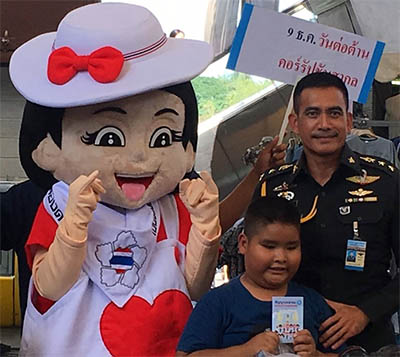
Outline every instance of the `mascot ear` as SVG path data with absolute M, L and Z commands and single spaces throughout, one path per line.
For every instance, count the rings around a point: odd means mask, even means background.
M 46 137 L 41 141 L 38 146 L 32 153 L 32 158 L 35 163 L 41 168 L 45 170 L 50 172 L 54 172 L 58 166 L 60 158 L 61 150 L 55 143 L 48 133 Z

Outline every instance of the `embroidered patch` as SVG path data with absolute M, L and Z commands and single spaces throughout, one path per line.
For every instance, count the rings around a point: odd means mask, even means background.
M 287 191 L 289 189 L 289 185 L 285 182 L 284 181 L 281 185 L 277 186 L 274 188 L 273 189 L 274 192 Z
M 339 211 L 340 215 L 346 215 L 350 214 L 351 211 L 350 206 L 341 206 L 340 208 L 339 206 Z
M 277 194 L 278 197 L 285 198 L 287 200 L 292 200 L 295 196 L 295 194 L 291 191 L 283 191 L 285 192 L 281 192 Z
M 111 242 L 97 245 L 95 255 L 101 265 L 100 272 L 100 280 L 102 284 L 108 287 L 112 287 L 120 284 L 131 289 L 133 289 L 139 282 L 139 272 L 147 258 L 147 249 L 138 245 L 135 237 L 132 231 L 121 231 L 115 240 Z

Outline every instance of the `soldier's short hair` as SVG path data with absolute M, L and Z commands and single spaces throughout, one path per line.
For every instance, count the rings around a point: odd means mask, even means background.
M 334 87 L 341 91 L 343 95 L 345 102 L 347 111 L 349 106 L 349 102 L 348 91 L 343 81 L 338 77 L 329 73 L 325 72 L 316 72 L 308 75 L 304 77 L 298 82 L 294 91 L 293 100 L 294 109 L 297 115 L 298 113 L 299 115 L 300 97 L 302 91 L 308 88 L 321 88 Z

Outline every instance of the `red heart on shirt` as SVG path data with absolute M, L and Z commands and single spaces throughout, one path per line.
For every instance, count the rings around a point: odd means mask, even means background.
M 123 308 L 119 308 L 113 303 L 109 303 L 104 310 L 100 320 L 100 331 L 104 344 L 112 356 L 174 356 L 177 343 L 189 316 L 192 310 L 192 306 L 188 297 L 182 292 L 178 290 L 167 290 L 158 295 L 151 306 L 144 298 L 134 296 L 125 304 Z

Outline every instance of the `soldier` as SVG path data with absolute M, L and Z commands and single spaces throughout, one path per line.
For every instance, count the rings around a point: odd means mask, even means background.
M 385 345 L 395 343 L 393 328 L 389 317 L 399 308 L 399 281 L 397 273 L 393 279 L 388 273 L 393 251 L 397 265 L 399 261 L 399 171 L 384 159 L 354 153 L 345 143 L 345 139 L 352 126 L 352 116 L 348 111 L 348 93 L 344 84 L 338 77 L 325 73 L 313 73 L 300 80 L 294 92 L 294 113 L 290 115 L 289 122 L 294 132 L 301 137 L 303 144 L 303 154 L 297 162 L 280 166 L 275 169 L 268 169 L 261 178 L 253 196 L 275 196 L 284 197 L 297 205 L 302 215 L 301 235 L 302 249 L 302 262 L 295 280 L 315 289 L 323 295 L 336 313 L 322 324 L 321 329 L 325 331 L 321 337 L 322 343 L 335 349 L 347 340 L 347 344 L 359 345 L 370 351 L 374 351 Z M 254 187 L 254 181 L 247 177 L 220 205 L 220 216 L 225 228 L 238 218 L 239 207 L 244 210 L 248 204 L 247 195 Z M 273 155 L 270 146 L 263 154 L 269 162 Z M 355 262 L 345 259 L 351 250 L 355 251 Z M 263 164 L 258 162 L 255 166 L 259 171 Z M 265 167 L 270 167 L 268 162 Z

